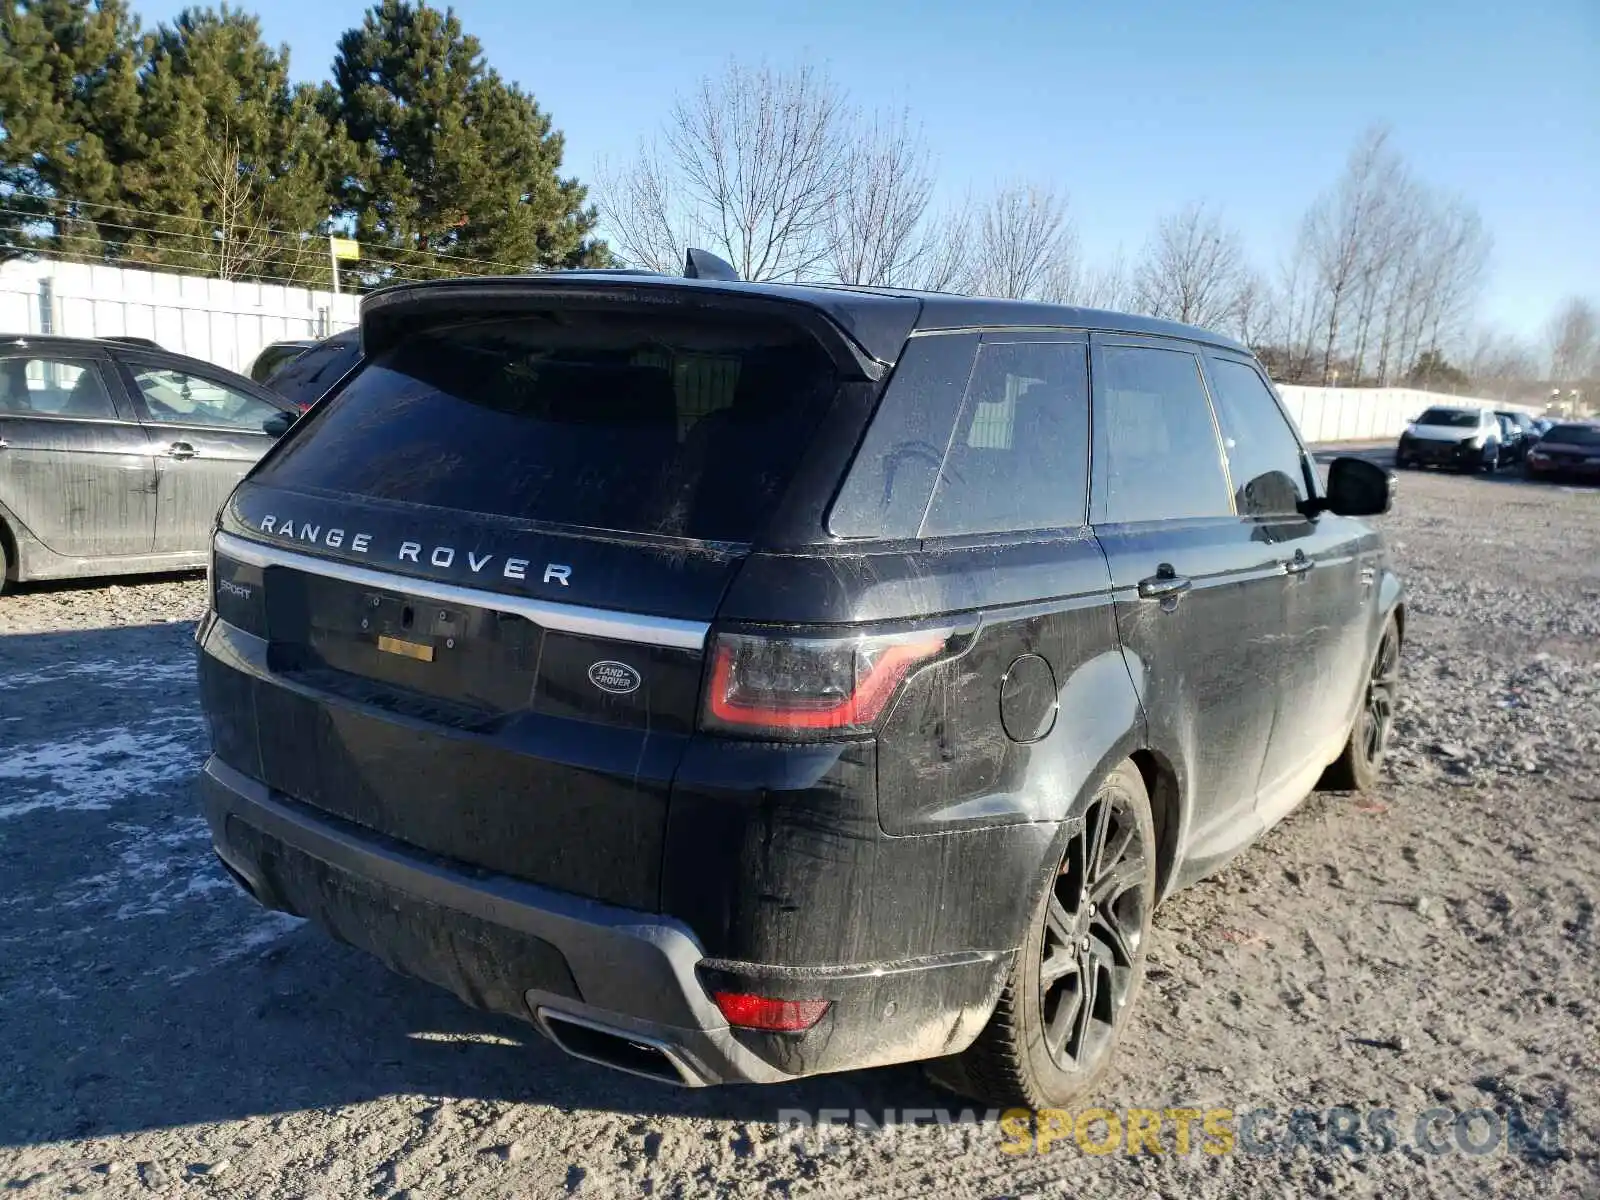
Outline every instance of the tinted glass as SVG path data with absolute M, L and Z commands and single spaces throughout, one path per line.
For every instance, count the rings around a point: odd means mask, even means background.
M 249 375 L 256 382 L 263 382 L 286 363 L 306 350 L 307 346 L 290 343 L 277 343 L 265 347 L 252 362 L 249 369 Z
M 979 338 L 972 334 L 943 334 L 910 338 L 892 375 L 869 428 L 829 514 L 828 522 L 831 533 L 844 538 L 912 539 L 918 536 L 974 363 Z
M 1101 353 L 1096 377 L 1095 424 L 1097 479 L 1104 494 L 1097 499 L 1097 509 L 1109 523 L 1229 515 L 1234 513 L 1212 416 L 1196 356 L 1189 352 L 1142 347 L 1106 347 Z
M 159 424 L 216 426 L 254 433 L 263 433 L 264 423 L 281 412 L 276 406 L 211 379 L 175 370 L 150 367 L 134 367 L 134 379 L 143 402 L 147 420 Z
M 1474 429 L 1479 425 L 1480 415 L 1477 411 L 1437 408 L 1430 408 L 1420 416 L 1415 424 Z
M 308 405 L 319 399 L 353 368 L 357 365 L 360 357 L 359 341 L 352 335 L 328 339 L 300 353 L 267 376 L 266 385 L 274 391 L 297 404 Z
M 115 408 L 97 364 L 88 360 L 61 358 L 15 357 L 0 361 L 0 412 L 38 414 L 85 419 L 116 420 Z
M 1577 425 L 1554 425 L 1544 436 L 1543 440 L 1553 445 L 1558 444 L 1591 445 L 1600 446 L 1600 427 Z
M 752 540 L 780 497 L 836 392 L 834 367 L 814 342 L 789 326 L 725 316 L 703 320 L 566 313 L 557 317 L 496 321 L 419 334 L 365 367 L 271 463 L 260 479 L 464 511 L 510 516 L 581 527 L 740 542 Z
M 1249 364 L 1212 357 L 1208 363 L 1218 421 L 1221 427 L 1239 514 L 1251 516 L 1295 514 L 1298 504 L 1308 498 L 1300 446 L 1265 382 Z
M 924 537 L 1080 526 L 1085 518 L 1088 457 L 1087 347 L 1083 344 L 1033 342 L 985 343 L 981 348 L 922 531 Z

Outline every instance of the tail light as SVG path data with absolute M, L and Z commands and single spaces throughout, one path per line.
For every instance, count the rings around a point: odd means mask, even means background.
M 954 636 L 946 630 L 837 639 L 772 637 L 720 632 L 713 641 L 702 723 L 704 728 L 748 735 L 799 740 L 818 735 L 836 736 L 869 732 L 890 704 L 911 671 L 947 655 L 954 647 Z

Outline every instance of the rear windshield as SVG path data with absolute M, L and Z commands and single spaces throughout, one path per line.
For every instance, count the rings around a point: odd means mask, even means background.
M 724 316 L 712 320 L 564 313 L 468 324 L 422 333 L 367 365 L 303 434 L 291 440 L 258 478 L 265 482 L 588 528 L 734 542 L 752 542 L 781 495 L 837 389 L 832 363 L 809 336 L 782 324 Z
M 1468 428 L 1476 428 L 1481 420 L 1477 411 L 1440 408 L 1430 408 L 1423 413 L 1416 423 L 1422 425 Z
M 1544 436 L 1544 441 L 1554 444 L 1561 443 L 1584 445 L 1600 445 L 1600 427 L 1567 424 L 1554 426 Z

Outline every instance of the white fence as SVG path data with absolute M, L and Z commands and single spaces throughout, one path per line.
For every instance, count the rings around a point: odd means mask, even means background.
M 1306 442 L 1310 443 L 1391 439 L 1397 436 L 1406 424 L 1431 405 L 1486 407 L 1496 409 L 1518 409 L 1537 414 L 1540 409 L 1524 405 L 1508 405 L 1497 401 L 1402 388 L 1332 388 L 1279 384 L 1277 389 Z
M 243 372 L 264 345 L 280 339 L 324 336 L 356 324 L 358 297 L 305 289 L 76 263 L 11 261 L 0 264 L 0 333 L 44 333 L 90 337 L 125 335 L 151 338 L 163 347 Z

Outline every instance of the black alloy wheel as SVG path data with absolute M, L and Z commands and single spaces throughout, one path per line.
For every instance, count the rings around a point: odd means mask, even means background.
M 1348 740 L 1339 758 L 1329 766 L 1318 783 L 1318 790 L 1345 791 L 1368 791 L 1377 784 L 1394 727 L 1400 680 L 1401 634 L 1395 618 L 1391 615 L 1385 623 L 1364 684 L 1361 702 Z
M 1361 752 L 1363 761 L 1375 775 L 1381 767 L 1392 731 L 1399 683 L 1399 646 L 1398 631 L 1391 625 L 1386 627 L 1370 669 L 1362 709 L 1357 718 L 1355 741 Z
M 1071 839 L 1047 901 L 1039 970 L 1039 1010 L 1043 1021 L 1045 1046 L 1056 1065 L 1066 1071 L 1085 1072 L 1107 1052 L 1129 996 L 1150 906 L 1144 886 L 1154 848 L 1146 845 L 1140 825 L 1127 796 L 1112 790 L 1098 797 L 1087 813 L 1083 830 Z
M 1008 970 L 1001 994 L 985 1027 L 964 1051 L 926 1064 L 934 1082 L 997 1106 L 1058 1107 L 1072 1104 L 1091 1093 L 1106 1068 L 1135 1007 L 1142 982 L 1156 896 L 1158 843 L 1145 779 L 1134 762 L 1124 760 L 1097 785 L 1082 816 L 1068 824 L 1064 847 L 1050 872 L 1023 941 Z

